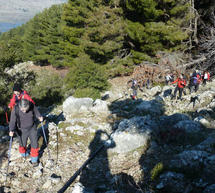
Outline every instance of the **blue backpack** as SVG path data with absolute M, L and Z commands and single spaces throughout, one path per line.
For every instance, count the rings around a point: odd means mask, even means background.
M 198 82 L 198 79 L 195 75 L 195 77 L 193 77 L 193 82 L 195 86 Z

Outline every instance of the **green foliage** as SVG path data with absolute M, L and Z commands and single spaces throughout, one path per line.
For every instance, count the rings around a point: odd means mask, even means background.
M 190 17 L 187 17 L 188 13 L 189 3 L 176 0 L 154 1 L 156 0 L 126 0 L 124 6 L 124 11 L 128 18 L 126 28 L 127 35 L 128 41 L 131 41 L 134 46 L 133 46 L 132 50 L 137 51 L 146 56 L 141 56 L 141 54 L 135 55 L 135 63 L 141 61 L 143 58 L 148 59 L 147 55 L 150 56 L 154 56 L 157 51 L 164 50 L 176 50 L 184 48 L 184 46 L 181 46 L 183 42 L 188 39 L 189 32 L 185 30 L 188 26 Z
M 75 97 L 80 98 L 89 97 L 93 99 L 95 99 L 100 98 L 100 94 L 99 90 L 97 90 L 93 88 L 79 88 L 75 91 L 74 96 Z
M 57 104 L 61 102 L 62 102 L 64 94 L 64 88 L 62 87 L 63 83 L 63 81 L 59 75 L 58 75 L 46 70 L 44 70 L 39 72 L 38 72 L 36 76 L 36 79 L 29 82 L 27 88 L 32 97 L 38 105 L 49 106 L 53 104 Z
M 148 55 L 144 53 L 132 50 L 131 52 L 132 54 L 132 58 L 135 64 L 138 64 L 142 62 L 143 61 L 153 61 L 151 57 Z
M 66 66 L 71 68 L 69 73 L 64 82 L 69 90 L 75 90 L 74 96 L 91 96 L 95 98 L 99 97 L 99 92 L 108 89 L 107 78 L 125 75 L 129 75 L 132 71 L 135 65 L 140 63 L 144 60 L 150 61 L 154 61 L 154 55 L 159 51 L 172 51 L 186 49 L 186 45 L 182 43 L 187 40 L 190 32 L 184 29 L 188 29 L 189 19 L 194 17 L 188 13 L 190 4 L 188 0 L 183 1 L 177 0 L 127 0 L 123 1 L 119 0 L 69 0 L 63 5 L 55 5 L 38 14 L 26 24 L 22 26 L 0 35 L 0 67 L 3 71 L 6 67 L 11 67 L 15 64 L 24 61 L 31 60 L 40 65 L 51 65 L 57 68 Z M 49 98 L 57 96 L 61 97 L 61 93 L 57 87 L 56 90 L 57 94 L 47 89 L 44 81 L 44 86 L 35 88 L 40 94 L 33 93 L 39 100 L 44 101 L 46 94 Z M 55 79 L 52 81 L 58 85 Z M 49 91 L 42 91 L 43 89 Z
M 156 20 L 159 16 L 163 14 L 163 12 L 162 10 L 157 8 L 158 3 L 156 1 L 152 0 L 126 0 L 125 3 L 126 9 L 126 13 L 127 11 L 129 15 L 138 16 L 135 18 L 138 18 L 145 21 L 151 21 Z
M 54 66 L 58 67 L 63 65 L 62 51 L 60 42 L 62 41 L 61 26 L 61 20 L 62 6 L 56 5 L 55 5 L 50 8 L 45 10 L 41 13 L 37 15 L 28 23 L 25 35 L 24 36 L 24 51 L 25 59 L 35 61 L 36 63 L 43 64 L 51 64 Z
M 22 38 L 20 38 L 24 32 L 24 24 L 23 26 L 13 29 L 8 32 L 3 33 L 0 37 L 0 64 L 2 68 L 11 67 L 16 63 L 24 61 L 23 60 L 23 42 Z
M 126 58 L 121 59 L 115 58 L 114 59 L 114 60 L 109 62 L 105 67 L 106 68 L 105 72 L 106 71 L 111 79 L 112 78 L 119 76 L 124 76 L 132 74 L 133 70 L 134 67 L 132 58 L 128 57 Z
M 108 88 L 107 76 L 106 76 L 102 67 L 97 64 L 93 63 L 87 55 L 81 57 L 80 59 L 74 60 L 74 64 L 67 76 L 65 80 L 66 83 L 68 88 L 71 89 L 71 88 L 76 89 L 75 92 L 75 96 L 80 95 L 83 96 L 84 94 L 82 93 L 86 93 L 86 94 L 90 93 L 95 92 L 96 96 L 98 96 L 97 91 L 101 92 Z M 78 94 L 78 92 L 81 92 L 81 94 Z
M 158 162 L 160 163 L 157 163 L 151 171 L 151 179 L 152 181 L 155 180 L 158 175 L 164 170 L 164 166 L 162 162 Z

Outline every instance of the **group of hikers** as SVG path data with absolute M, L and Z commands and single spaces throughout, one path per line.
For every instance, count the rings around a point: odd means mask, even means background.
M 178 74 L 177 78 L 175 80 L 174 75 L 175 74 L 171 74 L 167 73 L 165 77 L 165 83 L 166 85 L 173 84 L 177 84 L 177 85 L 171 97 L 171 99 L 177 98 L 176 97 L 177 92 L 179 92 L 179 97 L 176 99 L 182 100 L 182 94 L 183 92 L 185 96 L 186 94 L 186 92 L 184 88 L 187 87 L 191 94 L 193 91 L 197 92 L 199 88 L 200 83 L 203 83 L 201 84 L 206 85 L 207 81 L 211 80 L 210 79 L 210 74 L 208 71 L 204 71 L 202 74 L 199 70 L 194 70 L 189 76 L 184 74 Z M 133 91 L 133 92 L 131 96 L 133 100 L 137 99 L 137 91 L 140 86 L 135 78 L 133 78 L 131 87 Z
M 31 162 L 34 167 L 38 166 L 39 162 L 39 152 L 38 141 L 37 130 L 35 120 L 36 117 L 40 122 L 43 122 L 43 118 L 35 105 L 35 103 L 33 100 L 25 90 L 22 90 L 21 86 L 18 84 L 14 84 L 13 91 L 13 95 L 8 106 L 8 107 L 11 111 L 10 119 L 9 124 L 9 135 L 11 138 L 16 134 L 19 140 L 19 151 L 22 157 L 25 158 L 29 156 L 31 156 Z M 30 152 L 27 151 L 27 143 L 28 137 L 30 140 Z

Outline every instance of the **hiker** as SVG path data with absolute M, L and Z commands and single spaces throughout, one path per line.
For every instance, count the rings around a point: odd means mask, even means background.
M 15 131 L 17 135 L 19 140 L 19 151 L 21 154 L 21 156 L 25 158 L 29 155 L 26 151 L 26 147 L 28 138 L 30 139 L 31 145 L 31 162 L 34 167 L 38 166 L 38 157 L 39 153 L 38 142 L 37 131 L 35 121 L 35 116 L 41 123 L 43 120 L 43 118 L 35 105 L 28 100 L 26 99 L 23 99 L 19 100 L 18 104 L 14 106 L 13 111 L 12 109 L 11 117 L 9 125 L 9 136 L 13 136 Z
M 202 80 L 201 75 L 198 70 L 197 70 L 195 74 L 193 74 L 192 80 L 193 78 L 193 83 L 195 90 L 195 92 L 197 92 L 199 88 L 199 86 Z
M 207 81 L 211 80 L 210 79 L 210 73 L 208 71 L 204 71 L 203 76 L 203 85 L 205 86 Z
M 8 108 L 13 109 L 13 108 L 18 102 L 21 98 L 27 99 L 28 100 L 32 103 L 35 104 L 35 103 L 25 90 L 22 90 L 20 86 L 21 85 L 15 84 L 14 83 L 13 91 L 13 95 L 11 99 L 10 100 L 10 104 L 9 102 Z
M 170 83 L 173 84 L 177 83 L 177 85 L 174 91 L 174 93 L 172 97 L 170 98 L 172 99 L 176 97 L 176 94 L 178 90 L 179 92 L 179 98 L 178 99 L 182 100 L 182 94 L 183 90 L 186 85 L 186 81 L 184 80 L 182 75 L 181 74 L 179 78 L 177 78 L 174 82 Z
M 172 78 L 170 74 L 166 74 L 165 78 L 165 82 L 167 86 L 168 85 Z
M 132 86 L 131 87 L 133 91 L 132 98 L 133 100 L 137 99 L 137 94 L 138 84 L 136 79 L 132 79 Z
M 193 109 L 195 106 L 195 104 L 197 100 L 200 104 L 199 96 L 198 95 L 193 97 L 191 95 L 190 102 L 187 106 L 189 106 L 192 102 L 193 104 Z

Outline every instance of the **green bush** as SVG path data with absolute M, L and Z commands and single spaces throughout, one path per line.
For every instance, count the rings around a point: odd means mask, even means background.
M 95 99 L 98 98 L 100 98 L 100 92 L 98 90 L 91 88 L 82 88 L 84 89 L 79 88 L 75 91 L 74 96 L 74 97 L 81 98 L 87 97 Z
M 48 106 L 62 102 L 62 101 L 64 98 L 64 94 L 63 79 L 58 75 L 53 73 L 46 70 L 44 72 L 44 70 L 37 73 L 35 81 L 31 81 L 28 86 L 28 90 L 30 94 L 37 104 L 40 105 Z
M 104 71 L 104 67 L 101 66 L 92 62 L 92 60 L 90 60 L 89 56 L 85 55 L 78 59 L 75 59 L 74 62 L 73 67 L 71 67 L 70 71 L 67 75 L 65 79 L 66 86 L 68 90 L 73 89 L 75 89 L 75 95 L 83 96 L 85 97 L 89 96 L 89 97 L 93 95 L 94 97 L 97 96 L 96 98 L 100 97 L 97 93 L 101 92 L 107 89 L 109 85 L 107 81 L 107 76 Z M 85 95 L 88 94 L 90 95 Z

